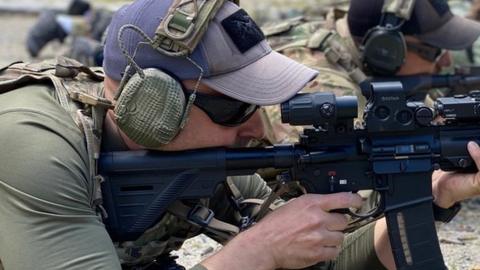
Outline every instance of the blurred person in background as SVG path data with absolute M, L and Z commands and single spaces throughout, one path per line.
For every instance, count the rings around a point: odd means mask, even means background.
M 101 66 L 103 59 L 103 52 L 102 39 L 113 15 L 113 11 L 103 8 L 98 8 L 91 5 L 88 1 L 82 0 L 72 0 L 65 12 L 59 12 L 51 10 L 45 10 L 40 14 L 36 23 L 30 30 L 27 37 L 26 46 L 29 53 L 32 57 L 36 57 L 40 56 L 41 50 L 49 43 L 53 41 L 65 42 L 66 52 L 59 53 L 77 60 L 88 66 Z

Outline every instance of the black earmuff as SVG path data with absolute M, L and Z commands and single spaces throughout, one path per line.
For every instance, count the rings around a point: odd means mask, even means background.
M 406 55 L 406 43 L 403 34 L 398 29 L 398 27 L 391 27 L 377 26 L 369 31 L 365 37 L 363 44 L 363 50 L 362 61 L 365 68 L 375 74 L 387 76 L 390 75 L 394 75 L 404 63 Z
M 405 39 L 401 29 L 404 23 L 410 19 L 415 5 L 415 0 L 384 0 L 384 4 L 382 10 L 382 16 L 379 24 L 368 31 L 363 40 L 361 49 L 362 51 L 362 62 L 364 67 L 369 71 L 375 75 L 390 76 L 395 75 L 404 63 L 406 57 L 407 47 Z

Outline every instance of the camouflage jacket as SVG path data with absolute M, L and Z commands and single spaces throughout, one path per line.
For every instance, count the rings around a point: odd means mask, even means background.
M 332 9 L 325 17 L 313 18 L 300 17 L 294 18 L 284 22 L 263 26 L 263 30 L 272 48 L 277 51 L 320 72 L 316 78 L 306 85 L 302 92 L 308 92 L 325 91 L 334 92 L 337 96 L 350 95 L 356 95 L 360 97 L 360 90 L 357 83 L 353 80 L 342 66 L 327 59 L 325 52 L 325 48 L 321 46 L 322 41 L 315 40 L 326 32 L 330 32 L 334 33 L 338 22 L 347 12 L 336 9 Z M 297 140 L 302 127 L 293 127 L 281 123 L 281 118 L 279 106 L 268 106 L 262 111 L 266 128 L 266 140 L 270 143 L 276 143 L 293 142 Z M 360 104 L 359 108 L 364 108 Z M 359 115 L 361 118 L 361 111 Z
M 471 1 L 449 1 L 449 5 L 454 13 L 461 15 L 473 20 L 480 21 L 480 0 L 475 0 Z M 452 55 L 454 59 L 454 63 L 457 65 L 480 65 L 480 39 L 477 39 L 474 43 L 472 47 L 466 50 L 458 51 L 453 51 Z

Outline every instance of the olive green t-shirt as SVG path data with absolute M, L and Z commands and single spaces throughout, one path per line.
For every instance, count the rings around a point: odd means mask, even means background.
M 93 184 L 89 176 L 88 159 L 83 135 L 70 114 L 57 103 L 54 89 L 45 85 L 31 85 L 0 95 L 0 258 L 6 270 L 55 269 L 121 269 L 119 261 L 112 243 L 100 219 L 92 208 Z

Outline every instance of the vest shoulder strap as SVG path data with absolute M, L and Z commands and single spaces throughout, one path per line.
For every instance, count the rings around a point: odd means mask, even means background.
M 55 95 L 60 105 L 69 113 L 75 122 L 84 133 L 89 159 L 90 176 L 95 184 L 95 195 L 91 204 L 96 210 L 101 205 L 101 197 L 100 184 L 102 179 L 97 173 L 97 161 L 99 157 L 103 122 L 107 109 L 113 107 L 112 103 L 103 97 L 103 82 L 104 76 L 102 68 L 91 68 L 87 67 L 75 60 L 64 57 L 58 57 L 60 58 L 47 60 L 36 63 L 31 63 L 15 62 L 0 69 L 0 94 L 15 90 L 21 87 L 33 84 L 45 83 L 50 84 L 55 88 Z

